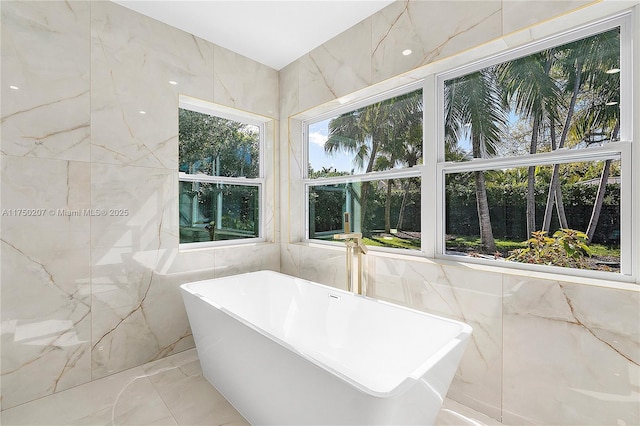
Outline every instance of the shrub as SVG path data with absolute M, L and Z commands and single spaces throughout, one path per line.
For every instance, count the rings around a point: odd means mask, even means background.
M 527 245 L 527 247 L 511 251 L 506 260 L 524 263 L 552 265 L 575 268 L 585 269 L 589 268 L 585 260 L 585 256 L 591 256 L 591 251 L 588 245 L 588 239 L 586 234 L 582 232 L 570 229 L 560 229 L 554 233 L 552 237 L 547 236 L 547 231 L 537 231 L 532 233 L 532 237 L 523 243 Z

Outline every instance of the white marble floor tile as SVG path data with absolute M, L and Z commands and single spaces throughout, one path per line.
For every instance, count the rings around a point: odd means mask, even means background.
M 58 393 L 3 411 L 1 417 L 1 424 L 6 426 L 13 425 L 93 425 L 176 425 L 175 420 L 146 375 L 142 368 L 138 367 Z
M 497 420 L 485 415 L 454 401 L 446 398 L 445 401 L 436 419 L 434 426 L 501 426 L 502 424 Z
M 169 357 L 156 361 L 12 408 L 2 411 L 0 424 L 7 426 L 16 425 L 87 425 L 119 426 L 124 425 L 174 425 L 187 426 L 206 425 L 210 426 L 223 425 L 228 426 L 249 424 L 202 375 L 196 349 L 191 349 Z M 446 399 L 434 426 L 501 426 L 500 422 L 454 401 Z
M 203 376 L 196 350 L 192 349 L 143 366 L 153 385 L 173 415 L 179 425 L 245 425 L 249 424 L 234 408 Z

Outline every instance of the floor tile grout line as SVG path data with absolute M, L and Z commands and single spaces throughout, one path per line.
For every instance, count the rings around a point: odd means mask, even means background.
M 162 396 L 160 392 L 149 378 L 158 374 L 180 368 L 182 366 L 175 366 L 163 368 L 159 370 L 152 373 L 147 373 L 143 368 L 148 364 L 144 364 L 140 367 L 145 374 L 135 377 L 128 382 L 121 390 L 116 397 L 112 406 L 111 423 L 112 426 L 117 426 L 115 419 L 115 409 L 118 402 L 127 387 L 139 379 L 145 379 L 149 383 L 156 394 L 160 399 L 167 410 L 170 414 L 176 424 L 179 425 L 179 424 L 173 412 L 167 404 L 165 400 Z
M 165 398 L 162 393 L 156 386 L 153 382 L 153 381 L 148 378 L 149 381 L 156 392 L 171 415 L 175 423 L 175 424 L 179 426 L 180 424 L 174 412 L 169 405 L 165 399 Z M 171 368 L 171 370 L 180 368 L 182 366 L 176 366 L 173 368 Z M 153 374 L 154 375 L 159 373 L 163 371 L 159 369 L 159 371 Z M 164 370 L 167 371 L 169 370 Z

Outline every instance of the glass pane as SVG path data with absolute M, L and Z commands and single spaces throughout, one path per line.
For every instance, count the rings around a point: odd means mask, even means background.
M 367 172 L 409 167 L 422 163 L 422 89 L 404 95 L 373 104 L 309 126 L 308 144 L 309 160 L 309 178 L 332 176 L 359 174 Z
M 259 127 L 180 108 L 179 113 L 179 165 L 180 171 L 188 174 L 203 174 L 211 176 L 240 177 L 255 178 L 259 177 L 259 148 L 260 142 Z
M 255 238 L 259 236 L 259 187 L 213 183 L 188 182 L 180 181 L 179 204 L 180 228 L 180 243 L 227 240 L 250 238 Z
M 585 269 L 620 271 L 620 160 L 580 162 L 546 166 L 517 168 L 479 172 L 451 173 L 446 175 L 446 235 L 445 242 L 447 254 L 476 256 L 539 264 L 548 264 Z M 555 170 L 559 191 L 552 191 L 551 202 L 547 202 Z M 562 243 L 573 240 L 573 245 L 567 251 Z M 555 233 L 561 229 L 571 230 L 570 235 Z M 529 174 L 530 170 L 534 191 L 529 191 Z M 529 216 L 533 219 L 534 226 L 527 225 Z M 527 240 L 533 237 L 538 238 L 528 244 Z M 476 202 L 485 198 L 487 204 Z
M 420 216 L 421 212 L 420 187 L 420 178 L 409 178 L 343 184 L 310 186 L 309 191 L 309 239 L 333 240 L 333 235 L 344 232 L 343 213 L 349 211 L 351 219 L 351 232 L 362 232 L 365 245 L 420 250 Z
M 619 28 L 610 31 L 480 70 L 445 82 L 445 151 L 447 161 L 464 161 L 474 158 L 519 156 L 565 148 L 576 149 L 600 145 L 619 140 L 620 118 L 620 43 Z

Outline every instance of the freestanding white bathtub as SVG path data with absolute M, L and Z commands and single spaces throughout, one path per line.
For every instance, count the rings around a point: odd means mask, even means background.
M 324 425 L 433 424 L 459 363 L 472 330 L 467 324 L 419 312 L 271 271 L 261 271 L 181 285 L 183 297 L 205 378 L 222 393 L 249 422 L 255 425 Z

